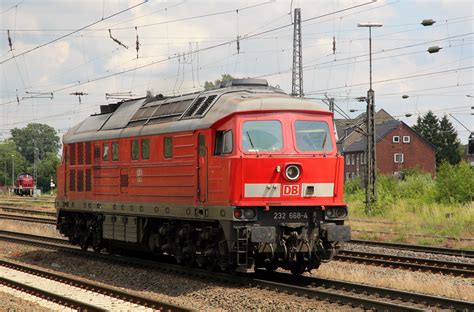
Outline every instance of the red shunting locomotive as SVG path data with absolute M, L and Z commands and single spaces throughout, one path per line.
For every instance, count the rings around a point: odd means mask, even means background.
M 19 175 L 18 176 L 14 184 L 15 184 L 14 189 L 13 189 L 15 194 L 21 196 L 33 196 L 33 194 L 35 186 L 35 181 L 32 175 L 31 175 L 27 173 L 23 173 Z
M 174 97 L 160 95 L 101 106 L 101 113 L 91 116 L 70 130 L 64 137 L 63 159 L 58 167 L 57 228 L 74 244 L 78 244 L 84 249 L 92 247 L 95 251 L 121 249 L 145 250 L 155 254 L 165 254 L 175 257 L 177 262 L 212 269 L 247 271 L 262 267 L 271 270 L 281 267 L 298 274 L 318 267 L 320 263 L 332 259 L 342 242 L 350 239 L 350 228 L 343 223 L 349 213 L 343 199 L 343 157 L 337 153 L 332 114 L 326 106 L 304 99 L 291 97 L 263 80 L 251 79 L 236 79 L 228 82 L 217 89 Z

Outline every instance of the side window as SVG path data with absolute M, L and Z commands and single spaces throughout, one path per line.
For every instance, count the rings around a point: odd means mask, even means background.
M 150 140 L 148 139 L 143 139 L 141 143 L 142 143 L 141 154 L 142 152 L 142 159 L 149 159 L 150 153 Z
M 139 153 L 139 149 L 138 140 L 133 140 L 132 143 L 132 147 L 131 152 L 132 160 L 137 160 L 138 158 Z
M 226 154 L 232 153 L 233 149 L 233 134 L 231 130 L 224 132 L 223 145 L 223 153 Z
M 103 146 L 103 159 L 104 161 L 108 161 L 109 159 L 109 143 L 104 143 Z
M 117 142 L 112 142 L 112 160 L 114 161 L 118 161 L 119 159 L 119 143 Z
M 165 137 L 164 140 L 164 157 L 167 158 L 171 158 L 172 156 L 172 137 Z
M 214 154 L 217 155 L 227 154 L 232 152 L 233 150 L 233 137 L 232 130 L 227 130 L 229 131 L 217 131 L 216 133 L 216 137 Z

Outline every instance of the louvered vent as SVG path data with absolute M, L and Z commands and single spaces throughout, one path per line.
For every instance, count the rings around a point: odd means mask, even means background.
M 78 170 L 77 173 L 77 191 L 79 192 L 83 192 L 84 188 L 84 171 L 82 170 Z
M 204 116 L 210 108 L 217 96 L 218 95 L 211 95 L 207 97 L 200 97 L 185 113 L 182 118 L 186 119 L 187 118 L 199 118 Z
M 206 97 L 199 97 L 185 113 L 184 112 L 183 118 L 188 118 L 193 116 L 199 108 L 201 104 L 205 101 Z
M 69 190 L 73 192 L 74 192 L 76 188 L 75 189 L 76 183 L 76 179 L 75 170 L 70 170 L 69 177 Z
M 201 105 L 197 110 L 193 116 L 194 117 L 202 117 L 207 111 L 210 106 L 213 102 L 217 95 L 212 95 L 208 97 L 207 98 Z
M 92 187 L 92 182 L 91 171 L 93 170 L 89 169 L 86 169 L 85 191 L 88 192 L 90 192 Z
M 91 153 L 92 153 L 91 149 L 92 145 L 91 142 L 86 142 L 85 145 L 85 163 L 86 165 L 90 165 L 91 163 Z
M 70 163 L 71 165 L 75 165 L 76 163 L 76 145 L 74 144 L 70 144 Z
M 128 187 L 128 174 L 126 175 L 120 175 L 120 186 L 123 187 Z
M 83 143 L 77 143 L 77 147 L 78 155 L 77 154 L 78 165 L 83 165 L 84 161 L 84 147 Z

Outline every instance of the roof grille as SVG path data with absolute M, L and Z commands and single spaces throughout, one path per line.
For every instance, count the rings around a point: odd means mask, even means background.
M 184 113 L 182 118 L 186 119 L 187 118 L 196 118 L 203 117 L 207 112 L 211 106 L 211 105 L 217 97 L 217 95 L 211 95 L 207 97 L 199 97 L 185 113 Z

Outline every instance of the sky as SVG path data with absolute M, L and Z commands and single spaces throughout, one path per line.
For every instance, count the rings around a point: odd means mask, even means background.
M 473 81 L 474 33 L 474 2 L 470 0 L 391 0 L 245 1 L 220 1 L 66 0 L 0 0 L 0 138 L 8 138 L 12 128 L 25 126 L 30 122 L 46 123 L 58 130 L 61 135 L 88 116 L 100 111 L 100 105 L 117 102 L 124 97 L 142 97 L 149 91 L 155 94 L 178 95 L 202 90 L 205 81 L 212 81 L 224 74 L 240 77 L 262 78 L 290 94 L 293 41 L 293 9 L 301 8 L 304 95 L 317 101 L 332 96 L 337 106 L 336 118 L 354 117 L 365 110 L 365 103 L 357 101 L 357 97 L 365 96 L 369 87 L 369 29 L 356 27 L 358 23 L 379 22 L 384 27 L 372 29 L 373 82 L 376 109 L 382 109 L 411 126 L 430 109 L 438 116 L 448 115 L 462 143 L 466 143 L 470 133 L 465 127 L 473 131 L 474 95 Z M 437 22 L 431 26 L 421 26 L 423 19 L 432 19 Z M 427 53 L 428 48 L 436 46 L 443 48 L 437 53 Z

